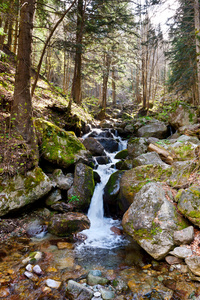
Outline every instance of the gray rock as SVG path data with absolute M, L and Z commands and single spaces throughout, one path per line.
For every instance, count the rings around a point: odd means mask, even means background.
M 134 168 L 135 167 L 142 165 L 150 165 L 148 164 L 157 165 L 162 165 L 167 167 L 167 163 L 166 165 L 161 159 L 159 155 L 155 152 L 147 152 L 149 153 L 142 154 L 138 156 L 135 159 L 134 158 L 132 163 Z
M 87 137 L 83 142 L 84 145 L 86 149 L 90 151 L 93 156 L 98 156 L 105 155 L 105 150 L 104 148 L 99 141 L 92 137 Z
M 102 276 L 102 272 L 99 270 L 90 270 L 89 273 L 90 274 L 94 276 Z
M 126 282 L 119 277 L 117 278 L 113 281 L 113 285 L 116 291 L 120 292 L 120 293 L 124 292 L 128 290 L 128 286 Z
M 76 210 L 87 211 L 89 207 L 90 203 L 94 190 L 95 186 L 93 172 L 92 168 L 82 163 L 76 164 L 74 178 L 74 183 L 72 187 L 68 190 L 68 196 L 69 202 Z
M 176 129 L 177 129 L 180 127 L 185 126 L 196 123 L 197 121 L 197 113 L 195 109 L 188 107 L 180 105 L 179 105 L 175 111 L 169 116 L 169 121 L 172 126 Z
M 19 209 L 40 199 L 49 193 L 53 186 L 52 182 L 46 174 L 38 167 L 31 171 L 30 171 L 25 175 L 17 175 L 0 182 L 1 187 L 0 198 L 0 217 L 12 211 Z
M 166 262 L 171 265 L 178 264 L 179 264 L 183 261 L 179 258 L 171 255 L 169 255 L 165 257 Z
M 185 246 L 181 247 L 178 247 L 174 248 L 174 250 L 170 252 L 170 254 L 175 256 L 179 258 L 183 258 L 183 259 L 188 257 L 192 255 L 192 250 L 190 249 Z
M 130 138 L 128 141 L 127 148 L 129 157 L 132 158 L 134 158 L 142 154 L 147 152 L 148 145 L 147 140 L 146 138 Z
M 177 213 L 176 209 L 166 196 L 166 192 L 163 188 L 161 183 L 150 182 L 142 187 L 140 191 L 136 194 L 131 205 L 127 211 L 123 216 L 122 225 L 126 233 L 132 236 L 140 245 L 144 249 L 154 258 L 158 260 L 163 259 L 174 246 L 173 235 L 174 231 L 180 229 L 180 221 L 184 223 L 184 219 L 181 220 L 181 216 Z
M 107 290 L 102 288 L 101 290 L 100 288 L 100 290 L 103 300 L 108 300 L 116 298 L 115 297 L 115 293 L 113 291 Z
M 192 256 L 187 258 L 186 257 L 185 261 L 188 267 L 191 271 L 194 274 L 198 276 L 200 276 L 200 256 Z
M 167 127 L 164 122 L 163 122 L 156 120 L 154 121 L 156 122 L 146 125 L 145 125 L 138 129 L 137 134 L 140 137 L 147 137 L 145 138 L 152 137 L 161 138 L 166 138 L 167 134 Z
M 70 190 L 68 189 L 72 186 L 73 182 L 73 174 L 69 173 L 66 175 L 64 175 L 61 169 L 56 169 L 53 173 L 53 179 L 55 182 L 58 188 L 62 190 Z
M 192 226 L 190 226 L 186 228 L 179 231 L 175 231 L 174 234 L 174 241 L 176 245 L 190 244 L 193 241 L 194 237 L 194 227 Z
M 180 190 L 178 193 L 175 198 L 178 203 L 178 208 L 183 215 L 187 218 L 194 224 L 200 227 L 200 209 L 199 211 L 200 205 L 200 185 L 196 185 L 194 184 L 189 188 L 185 190 Z
M 100 284 L 101 285 L 106 285 L 109 281 L 109 280 L 103 277 L 99 276 L 95 276 L 89 273 L 87 277 L 87 283 L 92 286 Z
M 48 206 L 50 206 L 54 204 L 62 199 L 61 191 L 58 189 L 52 191 L 51 192 L 47 197 L 45 201 L 45 204 Z
M 78 283 L 72 280 L 69 280 L 67 286 L 67 294 L 71 295 L 69 296 L 74 298 L 71 299 L 78 300 L 88 300 L 92 299 L 93 295 L 93 291 L 86 287 L 81 284 Z

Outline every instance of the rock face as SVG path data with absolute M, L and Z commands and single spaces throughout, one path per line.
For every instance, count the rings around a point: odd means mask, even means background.
M 86 138 L 83 142 L 83 144 L 87 150 L 89 150 L 93 156 L 98 156 L 105 155 L 104 147 L 102 146 L 100 142 L 92 137 L 90 137 Z
M 126 233 L 132 236 L 141 246 L 144 249 L 155 259 L 160 259 L 164 258 L 167 254 L 174 246 L 173 235 L 174 231 L 181 229 L 182 226 L 187 226 L 183 218 L 179 216 L 173 204 L 169 201 L 163 188 L 161 183 L 156 183 L 152 182 L 145 185 L 135 196 L 133 202 L 130 207 L 124 215 L 122 222 L 123 227 Z
M 68 190 L 68 198 L 70 203 L 74 208 L 76 210 L 80 210 L 87 211 L 89 207 L 90 203 L 94 190 L 95 186 L 93 172 L 92 168 L 82 163 L 76 164 L 74 178 L 74 183 L 72 187 Z
M 51 180 L 43 172 L 40 168 L 36 168 L 32 171 L 28 171 L 26 175 L 17 175 L 14 177 L 5 180 L 1 182 L 0 203 L 0 217 L 10 212 L 21 208 L 38 200 L 49 193 L 53 186 Z
M 41 119 L 35 119 L 35 125 L 41 153 L 42 158 L 62 168 L 67 168 L 78 161 L 87 154 L 87 152 L 84 146 L 78 139 L 73 132 L 68 132 L 63 130 L 51 123 Z
M 52 217 L 48 228 L 49 232 L 50 232 L 55 235 L 60 236 L 70 236 L 75 233 L 79 232 L 90 227 L 90 222 L 86 215 L 79 213 L 74 213 L 70 212 L 72 213 L 57 214 Z
M 191 221 L 191 222 L 199 227 L 200 227 L 200 186 L 198 185 L 194 185 L 189 188 L 185 190 L 180 190 L 176 196 L 176 198 L 175 198 L 178 203 L 178 208 L 183 215 Z
M 167 131 L 168 131 L 167 127 L 164 122 L 163 122 L 156 120 L 155 121 L 147 125 L 145 125 L 138 129 L 137 134 L 137 136 L 142 137 L 147 137 L 145 138 L 152 137 L 161 138 L 166 138 L 167 136 Z
M 179 105 L 175 111 L 170 115 L 169 121 L 172 126 L 176 129 L 177 129 L 180 127 L 185 126 L 196 123 L 197 121 L 197 117 L 195 109 L 180 105 Z

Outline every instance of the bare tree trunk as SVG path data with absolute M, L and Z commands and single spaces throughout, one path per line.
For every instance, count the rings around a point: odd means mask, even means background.
M 31 77 L 31 65 L 32 39 L 33 19 L 35 10 L 36 0 L 29 0 L 29 3 L 25 0 L 21 0 L 20 4 L 21 8 L 20 17 L 19 36 L 19 40 L 17 56 L 17 63 L 15 79 L 14 95 L 14 99 L 11 114 L 12 127 L 16 134 L 16 136 L 22 137 L 25 142 L 29 145 L 32 152 L 32 156 L 37 160 L 38 156 L 37 142 L 33 123 L 32 100 L 30 91 Z
M 200 56 L 199 58 L 200 52 L 200 22 L 199 17 L 200 19 L 199 10 L 199 2 L 198 0 L 194 0 L 194 13 L 195 29 L 196 43 L 196 47 L 197 65 L 197 80 L 198 98 L 198 104 L 200 104 Z
M 109 75 L 111 61 L 111 57 L 109 53 L 105 53 L 107 54 L 104 54 L 104 64 L 103 79 L 103 83 L 102 100 L 102 107 L 105 111 L 106 108 L 107 102 L 107 87 Z
M 113 106 L 116 105 L 116 83 L 115 68 L 113 63 L 112 68 L 112 102 Z

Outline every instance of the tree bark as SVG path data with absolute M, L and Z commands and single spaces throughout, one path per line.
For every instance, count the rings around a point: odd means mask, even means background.
M 19 25 L 19 38 L 17 56 L 17 63 L 15 79 L 14 96 L 14 100 L 12 109 L 11 114 L 11 119 L 12 129 L 17 138 L 23 138 L 27 145 L 29 145 L 33 156 L 36 158 L 38 157 L 38 153 L 36 137 L 33 123 L 32 100 L 30 90 L 31 68 L 32 36 L 33 22 L 36 0 L 29 0 L 28 2 L 25 0 L 21 0 L 20 24 Z
M 196 48 L 197 66 L 197 80 L 198 98 L 198 104 L 200 104 L 200 56 L 199 58 L 200 54 L 200 22 L 199 17 L 200 19 L 199 10 L 199 2 L 198 0 L 194 0 L 194 14 L 195 28 L 196 44 Z
M 106 53 L 104 56 L 104 65 L 103 78 L 103 82 L 102 99 L 102 108 L 105 109 L 106 109 L 107 101 L 107 87 L 109 75 L 111 61 L 111 57 L 109 53 Z
M 116 104 L 116 83 L 115 68 L 113 63 L 112 65 L 112 101 L 114 103 L 112 103 L 114 107 Z

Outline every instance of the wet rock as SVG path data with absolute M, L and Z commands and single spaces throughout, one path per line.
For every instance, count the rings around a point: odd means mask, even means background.
M 164 122 L 163 122 L 156 120 L 155 121 L 150 123 L 150 124 L 145 125 L 138 129 L 137 134 L 137 136 L 142 137 L 146 137 L 146 138 L 150 137 L 154 137 L 162 139 L 167 137 L 167 131 L 168 131 L 167 127 Z
M 112 291 L 105 289 L 101 288 L 100 290 L 103 300 L 108 300 L 116 298 L 115 297 L 115 293 Z
M 151 182 L 143 186 L 143 188 L 136 194 L 130 207 L 127 212 L 123 215 L 122 225 L 126 233 L 130 235 L 139 243 L 142 248 L 146 251 L 154 258 L 158 260 L 163 259 L 174 246 L 173 235 L 174 231 L 180 229 L 180 223 L 185 224 L 184 220 L 177 212 L 174 206 L 168 199 L 165 191 L 160 183 Z
M 192 255 L 192 250 L 188 248 L 185 246 L 181 247 L 178 247 L 174 248 L 174 250 L 170 252 L 170 254 L 175 256 L 179 258 L 186 258 Z
M 69 294 L 71 298 L 69 299 L 80 300 L 88 300 L 92 299 L 93 295 L 93 291 L 86 287 L 81 284 L 78 283 L 72 280 L 69 280 L 67 285 L 66 292 L 67 297 Z
M 127 148 L 128 154 L 130 158 L 134 158 L 138 156 L 147 152 L 148 145 L 147 140 L 146 138 L 130 138 L 128 141 Z
M 72 257 L 65 257 L 63 258 L 57 258 L 56 261 L 56 265 L 57 269 L 61 270 L 65 269 L 72 270 L 74 266 L 75 262 L 74 263 L 74 258 Z
M 200 207 L 200 186 L 195 184 L 189 188 L 185 190 L 180 190 L 176 196 L 175 198 L 178 203 L 178 208 L 181 212 L 187 218 L 194 224 L 200 227 L 200 213 L 198 208 Z
M 26 271 L 25 270 L 24 274 L 27 278 L 33 281 L 38 281 L 38 277 L 34 274 L 30 272 Z
M 90 270 L 89 273 L 90 274 L 94 276 L 102 276 L 102 272 L 99 270 Z
M 57 190 L 52 191 L 47 197 L 45 201 L 45 204 L 48 206 L 50 206 L 54 204 L 62 199 L 61 191 L 59 189 L 55 189 Z
M 87 137 L 83 142 L 84 145 L 86 149 L 90 151 L 93 156 L 100 156 L 105 155 L 105 150 L 101 143 L 97 140 L 92 137 Z
M 47 279 L 46 281 L 46 285 L 51 288 L 58 289 L 59 289 L 60 285 L 61 287 L 61 283 L 62 282 L 51 279 Z
M 97 139 L 101 144 L 104 148 L 105 150 L 111 153 L 112 153 L 118 150 L 119 144 L 115 139 L 111 138 L 97 137 Z
M 38 251 L 34 251 L 36 252 L 31 252 L 28 257 L 22 260 L 22 262 L 24 265 L 29 263 L 33 261 L 34 262 L 36 262 L 40 260 L 40 258 L 41 260 L 43 255 L 42 252 Z
M 121 170 L 129 170 L 133 168 L 133 164 L 132 160 L 128 159 L 126 160 L 122 160 L 116 163 L 116 169 Z
M 89 273 L 87 278 L 87 282 L 89 286 L 90 285 L 92 286 L 100 284 L 101 285 L 106 285 L 109 281 L 109 280 L 103 277 L 99 276 L 95 276 Z
M 58 212 L 64 212 L 62 213 L 67 212 L 73 211 L 74 208 L 72 207 L 74 206 L 69 203 L 61 202 L 57 202 L 59 203 L 56 203 L 52 205 L 51 204 L 51 209 Z
M 92 168 L 81 163 L 78 163 L 75 168 L 74 183 L 72 187 L 68 190 L 68 199 L 69 199 L 68 203 L 70 203 L 76 210 L 87 211 L 89 207 L 90 203 L 94 190 L 95 186 L 93 172 Z
M 179 258 L 171 255 L 169 255 L 165 257 L 166 262 L 171 265 L 178 264 L 179 264 L 183 261 Z
M 59 242 L 58 241 L 57 246 L 59 250 L 66 249 L 74 249 L 74 244 L 66 242 Z
M 52 182 L 44 172 L 38 167 L 31 171 L 30 171 L 25 175 L 17 175 L 13 177 L 8 178 L 2 181 L 1 180 L 0 205 L 0 217 L 10 212 L 14 211 L 23 207 L 27 205 L 35 202 L 43 197 L 49 193 L 53 186 Z
M 33 265 L 29 264 L 26 266 L 26 270 L 29 272 L 32 272 L 33 270 Z
M 128 155 L 128 151 L 129 150 L 125 149 L 120 151 L 115 155 L 115 159 L 126 159 Z
M 179 105 L 174 112 L 170 114 L 169 121 L 170 125 L 177 129 L 180 127 L 185 126 L 196 123 L 197 121 L 197 113 L 195 109 L 193 108 L 181 105 Z
M 193 241 L 194 237 L 194 227 L 192 226 L 190 226 L 184 229 L 179 231 L 175 231 L 174 234 L 174 241 L 176 245 L 180 245 L 189 244 Z
M 118 277 L 119 278 L 114 279 L 112 283 L 113 287 L 114 285 L 115 290 L 119 292 L 120 293 L 124 292 L 128 290 L 128 286 L 125 281 Z
M 29 237 L 36 237 L 41 238 L 39 237 L 44 237 L 47 232 L 47 225 L 43 224 L 42 223 L 40 220 L 35 220 L 31 222 L 30 222 L 27 227 L 26 232 Z
M 42 275 L 43 272 L 40 266 L 39 265 L 35 265 L 32 270 L 34 270 L 32 271 L 38 275 Z
M 69 173 L 66 175 L 64 175 L 63 171 L 60 169 L 56 169 L 56 171 L 55 169 L 53 173 L 52 177 L 53 175 L 53 180 L 54 180 L 58 188 L 62 190 L 67 190 L 72 186 L 73 182 L 73 174 Z
M 72 212 L 70 213 L 58 214 L 54 215 L 50 221 L 48 231 L 55 235 L 60 236 L 70 236 L 74 233 L 80 232 L 81 231 L 90 227 L 90 222 L 86 215 L 79 213 Z
M 190 256 L 192 257 L 187 257 L 185 260 L 186 263 L 189 268 L 193 274 L 198 275 L 196 276 L 200 276 L 200 256 Z
M 99 156 L 95 158 L 97 159 L 96 160 L 98 163 L 99 164 L 101 165 L 110 163 L 110 158 L 106 156 Z

